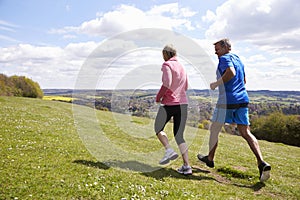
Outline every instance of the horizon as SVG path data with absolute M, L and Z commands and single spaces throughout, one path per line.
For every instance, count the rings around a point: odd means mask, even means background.
M 152 90 L 159 90 L 159 88 L 140 89 L 129 89 L 131 88 L 125 89 L 127 88 L 121 89 L 103 89 L 99 88 L 95 89 L 82 89 L 60 88 L 46 88 L 44 89 L 40 88 L 44 91 L 45 90 L 66 90 L 71 91 L 69 90 L 76 91 L 85 91 L 83 90 L 90 91 L 117 91 L 134 90 L 139 90 L 143 91 Z M 262 89 L 260 90 L 247 90 L 247 92 L 257 92 L 262 91 L 279 92 L 300 92 L 300 90 L 270 90 Z M 209 89 L 188 89 L 187 91 L 195 90 L 204 91 L 213 91 Z M 215 90 L 216 93 L 219 90 Z

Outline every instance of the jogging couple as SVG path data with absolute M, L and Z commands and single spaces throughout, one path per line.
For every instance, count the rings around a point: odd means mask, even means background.
M 219 63 L 216 71 L 217 81 L 210 84 L 210 89 L 214 90 L 218 87 L 219 91 L 219 96 L 212 118 L 212 123 L 210 127 L 209 150 L 209 154 L 205 155 L 197 154 L 198 159 L 203 162 L 209 167 L 213 168 L 215 152 L 218 144 L 218 136 L 224 123 L 235 123 L 241 136 L 246 140 L 250 148 L 256 157 L 260 175 L 259 178 L 262 182 L 270 178 L 270 174 L 271 166 L 266 162 L 263 159 L 258 142 L 254 135 L 250 131 L 250 126 L 248 108 L 249 98 L 245 86 L 246 81 L 243 63 L 237 55 L 230 53 L 231 49 L 231 45 L 229 39 L 223 39 L 214 43 L 215 53 L 219 59 Z M 163 165 L 168 163 L 172 160 L 176 159 L 178 155 L 170 146 L 167 135 L 164 131 L 165 124 L 173 117 L 173 131 L 175 140 L 177 144 L 183 160 L 183 165 L 177 171 L 182 174 L 187 175 L 192 175 L 192 169 L 189 163 L 188 148 L 183 136 L 187 117 L 188 100 L 186 94 L 188 87 L 188 82 L 187 75 L 183 67 L 178 61 L 176 55 L 176 49 L 171 45 L 166 45 L 162 51 L 163 58 L 165 61 L 162 65 L 162 85 L 156 96 L 156 102 L 161 103 L 155 121 L 155 131 L 159 140 L 165 148 L 165 154 L 159 163 Z

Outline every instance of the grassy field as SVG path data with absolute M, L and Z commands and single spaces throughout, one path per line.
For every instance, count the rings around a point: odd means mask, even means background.
M 146 172 L 140 171 L 144 167 L 152 167 L 143 163 L 132 160 L 128 161 L 126 153 L 121 160 L 100 157 L 102 153 L 97 153 L 91 148 L 85 146 L 88 140 L 96 140 L 93 136 L 93 123 L 97 122 L 102 131 L 113 145 L 120 147 L 128 152 L 137 152 L 148 153 L 160 148 L 160 143 L 155 137 L 152 128 L 137 129 L 140 125 L 152 124 L 152 120 L 141 118 L 133 118 L 123 115 L 113 115 L 109 112 L 95 111 L 86 107 L 75 106 L 76 110 L 72 110 L 72 104 L 34 99 L 7 97 L 0 97 L 0 199 L 128 199 L 253 199 L 300 199 L 300 148 L 263 141 L 259 141 L 265 158 L 272 166 L 271 179 L 264 183 L 258 182 L 258 172 L 255 159 L 246 143 L 241 137 L 224 134 L 220 135 L 220 142 L 216 157 L 214 169 L 208 168 L 197 161 L 196 155 L 205 145 L 208 131 L 186 127 L 186 138 L 190 145 L 189 153 L 191 164 L 193 168 L 193 176 L 182 176 L 175 171 L 182 163 L 180 158 L 163 168 Z M 96 121 L 91 123 L 91 119 L 84 117 L 84 113 L 95 113 Z M 81 121 L 74 121 L 74 112 L 83 113 Z M 107 144 L 100 144 L 97 149 L 103 150 Z M 167 132 L 170 133 L 171 125 L 167 126 Z M 128 135 L 128 131 L 136 133 L 136 135 Z M 153 158 L 163 156 L 159 154 Z M 109 153 L 101 152 L 108 156 Z

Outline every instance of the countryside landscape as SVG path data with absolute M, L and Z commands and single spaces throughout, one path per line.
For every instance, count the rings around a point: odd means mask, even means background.
M 196 155 L 206 147 L 208 133 L 206 123 L 210 116 L 215 96 L 207 90 L 189 91 L 190 104 L 189 121 L 186 131 L 185 136 L 189 144 L 190 161 L 193 169 L 193 175 L 189 176 L 180 175 L 175 170 L 182 164 L 180 159 L 160 168 L 153 168 L 149 165 L 129 157 L 130 152 L 142 152 L 146 153 L 162 148 L 154 134 L 151 126 L 156 110 L 153 100 L 156 90 L 135 91 L 131 90 L 119 91 L 98 90 L 100 91 L 44 90 L 44 99 L 0 96 L 1 122 L 0 128 L 1 158 L 0 199 L 178 199 L 300 199 L 299 171 L 300 151 L 299 146 L 263 140 L 259 140 L 264 157 L 272 166 L 271 179 L 264 183 L 259 182 L 255 159 L 245 141 L 237 134 L 231 132 L 226 129 L 220 136 L 219 152 L 217 152 L 214 169 L 208 168 L 197 160 Z M 299 122 L 299 108 L 300 92 L 286 91 L 249 91 L 249 95 L 253 103 L 250 106 L 252 120 L 261 119 L 274 113 L 280 113 L 284 116 L 295 116 Z M 82 113 L 95 112 L 97 122 L 103 133 L 115 146 L 121 146 L 128 154 L 123 155 L 124 159 L 115 159 L 113 148 L 109 153 L 103 152 L 105 144 L 95 146 L 101 153 L 95 154 L 89 147 L 83 136 L 79 134 L 80 128 L 74 116 L 74 111 Z M 89 118 L 83 118 L 81 123 L 86 125 L 84 134 L 89 135 L 95 130 L 87 124 L 91 123 Z M 138 129 L 139 133 L 149 136 L 145 139 L 127 133 L 137 131 L 136 125 L 147 128 Z M 127 121 L 125 131 L 115 119 Z M 166 129 L 166 133 L 171 133 L 173 124 L 169 124 Z M 158 159 L 164 154 L 162 152 L 154 157 Z M 294 133 L 300 133 L 298 128 Z M 154 169 L 146 171 L 142 169 Z M 296 123 L 294 127 L 299 128 Z M 276 127 L 276 122 L 272 125 Z M 107 156 L 112 155 L 111 159 Z
M 0 0 L 0 200 L 300 200 L 300 39 L 300 1 L 223 0 L 212 1 L 198 0 L 176 1 L 170 0 L 130 1 L 72 1 L 50 0 L 46 1 L 32 0 L 26 1 Z M 214 159 L 214 168 L 210 168 L 197 158 L 197 154 L 208 155 L 211 119 L 218 97 L 218 88 L 210 90 L 220 83 L 219 74 L 226 66 L 238 65 L 237 69 L 227 70 L 222 79 L 226 83 L 232 75 L 244 79 L 250 100 L 248 106 L 251 133 L 257 138 L 264 161 L 271 165 L 270 178 L 261 183 L 257 160 L 250 148 L 255 149 L 248 139 L 249 145 L 241 135 L 236 124 L 224 124 L 219 135 L 218 147 Z M 185 70 L 188 81 L 188 117 L 184 132 L 184 138 L 188 147 L 189 175 L 179 174 L 178 170 L 183 164 L 179 149 L 173 134 L 173 118 L 164 128 L 172 148 L 179 154 L 178 158 L 164 165 L 159 164 L 166 151 L 154 133 L 154 124 L 160 104 L 155 102 L 158 90 L 164 81 L 173 83 Z M 177 76 L 162 67 L 163 63 L 175 55 L 183 68 Z M 235 90 L 242 85 L 234 80 L 228 84 Z

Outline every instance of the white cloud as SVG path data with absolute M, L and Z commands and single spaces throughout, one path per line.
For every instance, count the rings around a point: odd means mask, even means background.
M 283 57 L 271 58 L 273 59 L 268 58 L 263 55 L 258 54 L 242 59 L 245 65 L 245 69 L 247 82 L 247 88 L 250 88 L 252 90 L 259 90 L 263 89 L 274 90 L 299 90 L 300 84 L 299 80 L 300 76 L 297 72 L 299 68 L 294 60 L 288 57 Z
M 65 53 L 71 57 L 74 58 L 86 58 L 90 55 L 93 50 L 95 50 L 98 45 L 98 43 L 92 42 L 86 42 L 84 43 L 69 43 L 64 49 Z
M 18 26 L 14 24 L 7 21 L 1 20 L 0 21 L 0 30 L 4 30 L 12 32 L 15 32 L 15 30 L 13 29 L 18 28 Z
M 216 40 L 227 37 L 238 44 L 233 46 L 233 52 L 240 54 L 244 62 L 248 79 L 247 87 L 252 89 L 293 90 L 299 90 L 300 84 L 299 80 L 300 76 L 296 73 L 300 67 L 300 60 L 297 55 L 300 53 L 300 16 L 299 11 L 300 5 L 300 1 L 296 0 L 267 0 L 263 1 L 257 0 L 240 1 L 236 0 L 228 0 L 213 12 L 207 11 L 206 15 L 202 17 L 202 21 L 210 24 L 206 32 L 206 38 Z
M 122 5 L 118 6 L 115 10 L 104 13 L 98 13 L 96 18 L 89 21 L 85 21 L 79 26 L 68 26 L 61 29 L 56 29 L 50 30 L 50 33 L 61 34 L 68 34 L 72 33 L 81 34 L 86 34 L 92 36 L 110 36 L 122 32 L 135 29 L 148 28 L 161 28 L 171 30 L 184 28 L 190 30 L 195 29 L 191 22 L 187 18 L 194 16 L 196 13 L 185 7 L 180 7 L 178 3 L 170 3 L 152 7 L 149 11 L 144 11 L 133 6 L 126 5 Z
M 235 0 L 230 0 L 225 3 L 216 9 L 215 13 L 216 17 L 215 21 L 209 28 L 206 33 L 207 38 L 218 38 L 229 37 L 235 40 L 246 40 L 260 46 L 264 46 L 271 51 L 300 51 L 300 41 L 299 37 L 300 31 L 300 14 L 299 16 L 300 1 L 296 0 L 264 0 L 266 1 L 256 0 L 243 1 Z
M 66 5 L 65 8 L 65 9 L 68 13 L 71 9 L 71 6 L 70 5 Z
M 58 86 L 62 88 L 71 88 L 75 81 L 77 73 L 88 55 L 95 49 L 98 44 L 91 42 L 86 43 L 70 44 L 63 48 L 47 46 L 36 46 L 28 44 L 21 44 L 14 46 L 4 48 L 0 48 L 0 58 L 1 72 L 9 76 L 14 75 L 20 75 L 29 77 L 40 84 L 42 88 L 58 88 Z
M 1 35 L 0 33 L 0 40 L 5 41 L 17 43 L 21 41 L 19 41 L 11 37 L 5 35 Z
M 276 66 L 287 67 L 293 66 L 297 65 L 297 62 L 296 62 L 292 59 L 288 57 L 277 57 L 279 58 L 275 58 L 270 61 L 276 65 Z
M 76 39 L 78 37 L 76 35 L 66 34 L 68 35 L 64 35 L 63 38 L 66 39 Z
M 6 34 L 8 33 L 15 33 L 17 28 L 20 27 L 16 25 L 7 21 L 1 20 L 0 21 L 0 43 L 1 41 L 16 42 L 20 42 L 14 38 L 11 37 Z
M 186 7 L 180 8 L 178 3 L 171 3 L 169 4 L 165 4 L 157 6 L 155 6 L 148 11 L 147 12 L 148 15 L 151 16 L 159 15 L 161 16 L 165 14 L 167 15 L 169 14 L 173 17 L 177 18 L 184 17 L 191 17 L 195 15 L 196 13 L 196 12 L 189 10 L 191 9 Z
M 217 17 L 214 12 L 213 12 L 210 10 L 209 9 L 206 13 L 206 15 L 202 17 L 202 21 L 205 22 L 210 23 L 216 21 L 216 17 Z
M 267 60 L 265 56 L 260 54 L 255 54 L 257 55 L 249 56 L 251 57 L 247 58 L 247 62 L 251 63 L 254 62 L 265 62 Z

